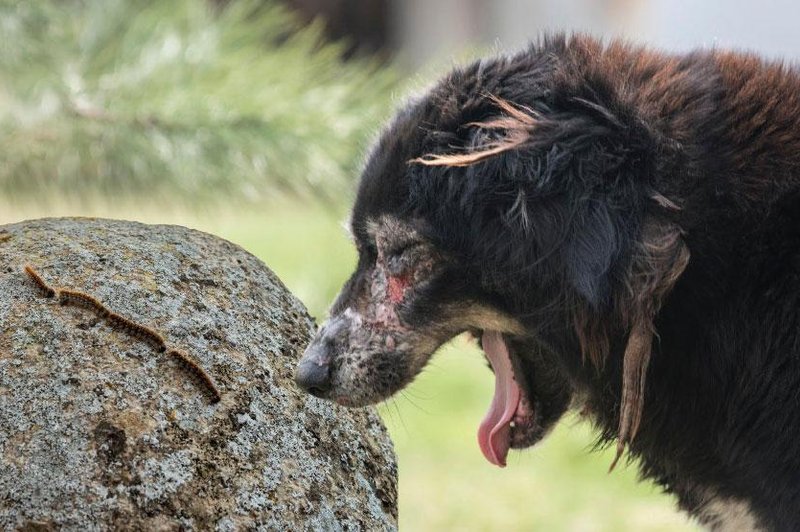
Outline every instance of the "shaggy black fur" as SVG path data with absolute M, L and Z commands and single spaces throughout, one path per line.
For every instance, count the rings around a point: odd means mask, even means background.
M 544 394 L 545 427 L 560 417 L 570 396 L 586 397 L 585 408 L 609 442 L 619 437 L 640 460 L 642 473 L 678 496 L 681 506 L 712 527 L 722 520 L 707 508 L 713 500 L 743 500 L 763 526 L 777 530 L 800 529 L 800 126 L 800 76 L 796 70 L 747 55 L 705 51 L 675 57 L 617 43 L 605 45 L 586 37 L 550 37 L 514 56 L 488 59 L 453 72 L 423 96 L 402 109 L 378 142 L 364 172 L 353 213 L 353 231 L 361 253 L 359 268 L 333 310 L 334 316 L 364 295 L 359 291 L 380 261 L 369 222 L 388 217 L 406 222 L 446 260 L 397 307 L 401 324 L 413 330 L 437 322 L 436 344 L 461 331 L 445 327 L 442 307 L 473 305 L 491 308 L 523 325 L 524 333 L 506 335 L 532 396 Z M 401 359 L 387 356 L 397 374 L 409 373 Z M 640 424 L 636 389 L 645 382 Z M 489 157 L 457 161 L 500 146 Z M 644 346 L 639 354 L 631 344 L 636 333 Z M 414 376 L 405 374 L 389 388 L 398 388 Z

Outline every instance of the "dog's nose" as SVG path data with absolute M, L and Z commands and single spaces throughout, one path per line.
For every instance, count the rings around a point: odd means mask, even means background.
M 330 356 L 325 353 L 321 353 L 319 347 L 315 346 L 311 346 L 304 354 L 299 363 L 295 373 L 295 381 L 298 385 L 309 393 L 317 397 L 323 398 L 331 388 L 331 379 Z

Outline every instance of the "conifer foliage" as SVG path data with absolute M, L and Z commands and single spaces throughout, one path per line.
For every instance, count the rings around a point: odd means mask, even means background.
M 299 28 L 291 13 L 273 1 L 232 1 L 220 10 L 204 0 L 0 0 L 0 194 L 9 199 L 59 194 L 68 198 L 94 196 L 112 199 L 147 197 L 189 203 L 224 199 L 255 200 L 282 192 L 338 197 L 356 173 L 360 153 L 379 119 L 385 116 L 395 75 L 368 60 L 342 62 L 340 45 L 323 43 L 319 24 Z

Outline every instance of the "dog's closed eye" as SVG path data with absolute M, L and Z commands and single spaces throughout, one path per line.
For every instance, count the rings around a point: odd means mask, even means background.
M 390 275 L 401 275 L 407 272 L 424 254 L 424 245 L 419 242 L 408 243 L 384 254 L 387 271 Z

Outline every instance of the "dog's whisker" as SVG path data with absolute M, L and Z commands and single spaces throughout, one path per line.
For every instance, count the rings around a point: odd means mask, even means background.
M 431 397 L 428 395 L 423 395 L 413 386 L 409 386 L 409 387 L 402 389 L 401 392 L 407 395 L 416 400 L 427 401 L 431 400 Z
M 395 409 L 398 418 L 403 429 L 406 435 L 410 435 L 408 428 L 404 420 L 400 409 L 394 396 L 390 399 L 392 407 Z
M 404 390 L 400 390 L 400 393 L 403 398 L 415 408 L 421 412 L 427 415 L 432 415 L 431 412 L 423 408 L 413 400 L 411 398 Z

